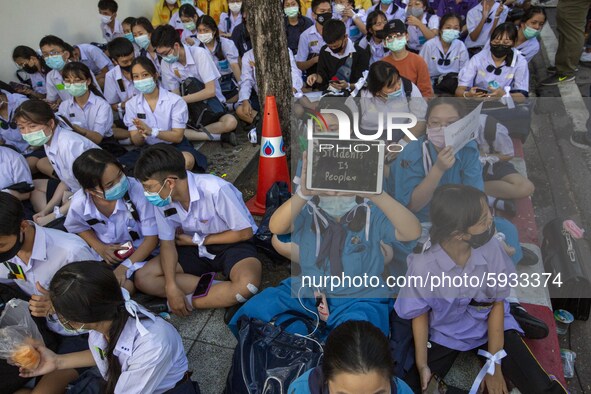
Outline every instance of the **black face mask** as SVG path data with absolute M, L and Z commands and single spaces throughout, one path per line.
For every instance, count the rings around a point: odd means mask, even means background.
M 21 236 L 20 233 L 15 244 L 12 248 L 7 251 L 3 252 L 0 253 L 0 262 L 5 262 L 10 260 L 15 257 L 22 247 L 22 245 L 24 241 L 24 235 L 23 235 L 21 240 Z
M 494 220 L 488 230 L 486 230 L 482 233 L 474 235 L 472 233 L 470 239 L 466 241 L 474 250 L 486 244 L 491 240 L 494 235 L 496 231 L 496 227 L 494 222 Z
M 38 72 L 38 70 L 37 66 L 33 66 L 25 65 L 22 67 L 23 71 L 24 71 L 29 74 L 34 74 Z
M 128 73 L 131 73 L 132 66 L 130 65 L 125 67 L 121 66 L 119 67 L 124 71 Z
M 316 20 L 320 25 L 324 25 L 327 22 L 332 19 L 332 12 L 326 12 L 328 13 L 319 14 L 316 16 Z
M 374 35 L 377 39 L 384 40 L 387 36 L 386 32 L 383 30 L 378 30 L 380 31 L 376 31 Z
M 491 43 L 490 48 L 492 55 L 498 58 L 501 58 L 509 55 L 512 51 L 512 47 L 507 45 L 492 45 Z
M 332 49 L 333 48 L 329 48 L 333 54 L 338 54 L 342 51 L 346 44 L 343 42 L 340 47 Z

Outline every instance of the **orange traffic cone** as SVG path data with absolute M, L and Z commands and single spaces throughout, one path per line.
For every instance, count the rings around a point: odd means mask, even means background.
M 285 152 L 285 145 L 283 140 L 275 98 L 274 96 L 267 96 L 265 101 L 262 130 L 261 146 L 258 171 L 258 185 L 256 195 L 245 204 L 251 213 L 251 214 L 261 216 L 265 213 L 266 203 L 266 195 L 268 191 L 275 182 L 280 181 L 287 182 L 291 191 L 291 184 Z

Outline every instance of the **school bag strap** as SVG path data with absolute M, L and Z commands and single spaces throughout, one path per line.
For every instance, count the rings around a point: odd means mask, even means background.
M 484 133 L 484 137 L 486 141 L 489 146 L 489 154 L 494 154 L 494 143 L 496 139 L 496 135 L 498 122 L 493 116 L 487 115 L 485 123 Z
M 139 213 L 135 205 L 131 199 L 128 190 L 123 197 L 128 210 L 132 216 L 134 220 L 138 223 L 141 223 Z M 140 239 L 140 238 L 139 234 L 135 231 L 131 230 L 129 230 L 129 234 L 133 241 Z

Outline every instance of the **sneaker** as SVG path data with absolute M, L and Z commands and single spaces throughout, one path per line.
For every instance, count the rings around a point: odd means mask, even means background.
M 531 315 L 518 303 L 510 303 L 510 312 L 523 330 L 526 338 L 535 339 L 542 339 L 548 336 L 549 332 L 548 326 L 541 320 Z
M 535 265 L 538 263 L 539 259 L 536 253 L 529 249 L 525 247 L 521 247 L 523 256 L 519 261 L 520 262 L 516 263 L 524 266 L 530 266 Z
M 541 82 L 540 85 L 545 86 L 554 86 L 564 82 L 574 81 L 575 79 L 575 75 L 569 75 L 565 74 L 561 75 L 557 74 L 554 74 Z
M 222 143 L 228 143 L 232 145 L 233 146 L 237 146 L 238 144 L 235 132 L 231 131 L 233 132 L 225 133 L 221 134 L 221 136 L 220 138 Z
M 557 70 L 556 66 L 550 66 L 546 68 L 549 73 L 556 73 L 557 71 Z M 579 71 L 579 67 L 576 67 L 575 70 L 575 72 L 578 72 Z
M 575 132 L 571 134 L 570 139 L 571 144 L 578 148 L 590 150 L 591 148 L 591 143 L 587 138 L 586 133 L 580 132 Z

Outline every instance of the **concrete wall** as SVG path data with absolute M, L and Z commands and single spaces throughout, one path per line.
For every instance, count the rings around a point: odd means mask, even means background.
M 48 34 L 53 34 L 72 44 L 95 42 L 103 42 L 100 27 L 100 19 L 98 15 L 97 0 L 12 0 L 3 2 L 0 11 L 0 79 L 4 81 L 16 80 L 15 72 L 17 68 L 12 60 L 12 50 L 19 45 L 26 45 L 38 51 L 39 39 Z M 119 0 L 118 18 L 122 20 L 129 16 L 145 16 L 151 18 L 155 0 Z

